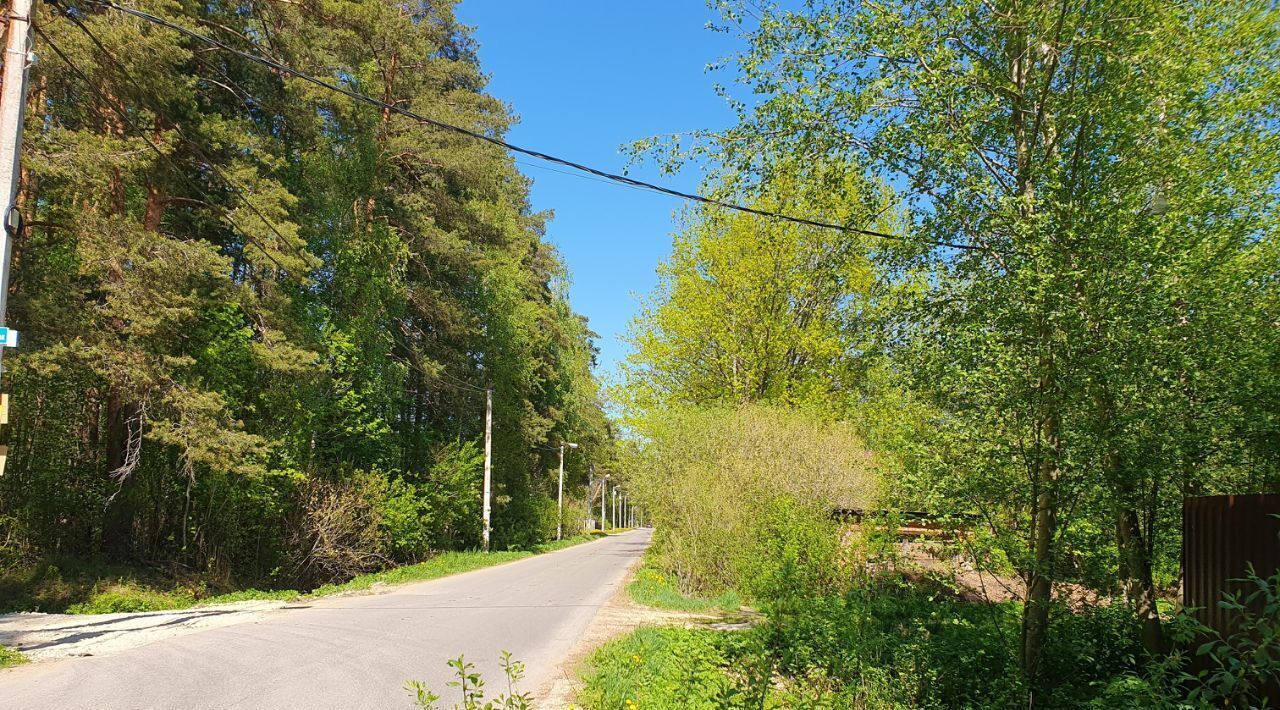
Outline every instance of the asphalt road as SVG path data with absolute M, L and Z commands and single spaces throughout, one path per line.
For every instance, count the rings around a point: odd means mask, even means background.
M 490 698 L 506 687 L 497 663 L 500 652 L 507 649 L 528 668 L 521 690 L 535 691 L 546 682 L 649 544 L 650 532 L 641 530 L 498 566 L 431 581 L 406 585 L 379 595 L 324 598 L 306 602 L 304 608 L 285 608 L 255 622 L 197 631 L 107 656 L 74 658 L 0 670 L 0 709 L 29 709 L 202 708 L 412 708 L 412 696 L 403 688 L 409 679 L 426 680 L 450 708 L 456 702 L 446 661 L 463 653 L 485 677 Z

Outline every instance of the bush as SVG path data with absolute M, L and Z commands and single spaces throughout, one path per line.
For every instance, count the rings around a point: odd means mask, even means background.
M 830 520 L 829 511 L 811 505 L 806 506 L 786 495 L 764 503 L 760 518 L 752 530 L 751 544 L 735 557 L 735 577 L 741 581 L 741 587 L 750 597 L 766 604 L 781 603 L 794 598 L 837 593 L 840 578 L 837 562 L 839 539 L 837 526 Z
M 381 514 L 388 488 L 388 482 L 379 473 L 357 473 L 342 481 L 311 480 L 302 485 L 299 520 L 292 536 L 291 547 L 298 552 L 297 577 L 307 585 L 347 579 L 387 564 L 380 527 Z
M 417 561 L 434 550 L 476 547 L 480 544 L 481 469 L 484 455 L 472 441 L 447 445 L 437 453 L 435 462 L 425 476 L 418 479 L 399 477 L 391 480 L 379 506 L 379 527 L 389 552 L 397 561 Z
M 669 410 L 635 425 L 645 444 L 634 449 L 626 463 L 626 481 L 658 532 L 654 545 L 663 553 L 663 567 L 676 576 L 683 592 L 706 595 L 744 588 L 759 570 L 756 564 L 769 553 L 765 548 L 779 542 L 760 526 L 778 505 L 788 505 L 792 522 L 807 519 L 805 530 L 812 531 L 837 506 L 865 505 L 872 499 L 876 486 L 872 458 L 849 424 L 830 422 L 802 411 L 760 406 L 736 408 L 689 408 Z

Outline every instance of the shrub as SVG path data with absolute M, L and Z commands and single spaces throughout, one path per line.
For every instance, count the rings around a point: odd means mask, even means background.
M 340 481 L 310 480 L 301 486 L 300 515 L 292 536 L 291 547 L 298 552 L 297 577 L 308 585 L 350 578 L 385 564 L 380 526 L 382 506 L 389 486 L 381 474 L 361 472 Z
M 655 544 L 663 554 L 663 566 L 678 578 L 682 592 L 706 595 L 742 587 L 758 571 L 754 563 L 768 554 L 758 547 L 776 542 L 759 527 L 781 499 L 791 500 L 793 519 L 824 520 L 835 506 L 864 505 L 873 499 L 876 485 L 871 454 L 861 444 L 852 426 L 794 410 L 761 406 L 746 406 L 739 408 L 676 408 L 635 424 L 644 443 L 633 450 L 625 464 L 628 484 L 658 532 Z
M 1268 700 L 1268 693 L 1280 687 L 1280 571 L 1269 578 L 1260 577 L 1251 569 L 1243 580 L 1245 592 L 1225 594 L 1219 606 L 1233 613 L 1235 623 L 1229 633 L 1224 634 L 1191 621 L 1178 627 L 1180 644 L 1200 642 L 1194 653 L 1206 667 L 1196 672 L 1185 674 L 1183 679 L 1191 702 L 1234 707 L 1254 707 Z
M 788 496 L 780 496 L 764 503 L 760 518 L 752 530 L 751 543 L 735 557 L 736 578 L 741 581 L 741 588 L 751 597 L 766 603 L 780 603 L 791 598 L 836 593 L 839 580 L 837 561 L 839 538 L 837 526 L 829 519 L 829 511 L 811 505 L 807 506 Z

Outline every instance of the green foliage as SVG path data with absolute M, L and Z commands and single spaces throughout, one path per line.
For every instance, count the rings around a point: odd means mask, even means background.
M 420 481 L 409 481 L 402 477 L 393 479 L 380 506 L 380 526 L 394 557 L 403 560 L 420 558 L 433 550 L 475 546 L 480 542 L 480 474 L 483 463 L 483 451 L 471 442 L 445 447 L 438 456 L 438 460 Z
M 627 359 L 620 399 L 641 412 L 669 406 L 766 402 L 809 406 L 837 403 L 858 387 L 867 362 L 849 354 L 866 351 L 870 332 L 861 326 L 871 307 L 874 273 L 866 249 L 849 235 L 700 205 L 687 211 L 670 255 L 659 268 L 660 283 L 632 323 L 629 339 L 635 351 Z M 732 175 L 714 190 L 761 209 L 841 223 L 875 224 L 887 209 L 885 191 L 870 184 L 853 165 L 843 163 L 782 161 L 760 185 L 746 185 Z
M 112 584 L 94 592 L 87 601 L 67 607 L 66 613 L 73 614 L 128 613 L 187 608 L 195 604 L 195 597 L 181 593 L 166 593 L 132 585 Z
M 750 707 L 749 701 L 725 669 L 743 655 L 744 635 L 693 629 L 643 627 L 632 634 L 607 644 L 594 653 L 579 699 L 586 708 L 667 708 L 712 709 Z
M 499 663 L 507 682 L 507 692 L 500 694 L 492 700 L 485 701 L 484 682 L 482 675 L 474 671 L 474 664 L 467 662 L 463 656 L 448 661 L 449 667 L 453 669 L 457 680 L 447 682 L 448 686 L 457 689 L 461 696 L 461 702 L 451 706 L 456 710 L 527 710 L 532 707 L 530 693 L 518 693 L 516 688 L 525 675 L 524 663 L 512 660 L 511 652 L 502 651 Z M 427 710 L 438 708 L 438 702 L 441 698 L 420 681 L 409 681 L 405 688 L 413 693 L 417 707 Z
M 55 558 L 32 563 L 18 563 L 7 566 L 0 574 L 0 612 L 21 611 L 36 611 L 48 613 L 96 613 L 100 611 L 126 611 L 165 608 L 181 608 L 195 603 L 206 587 L 206 581 L 197 578 L 171 579 L 152 571 L 142 571 L 125 566 L 70 558 Z
M 28 225 L 14 239 L 15 263 L 7 318 L 24 332 L 24 347 L 6 359 L 5 391 L 13 394 L 14 423 L 3 430 L 10 461 L 0 484 L 0 540 L 29 560 L 52 554 L 173 565 L 210 580 L 211 586 L 309 586 L 479 543 L 479 447 L 484 427 L 483 389 L 494 388 L 494 544 L 527 548 L 547 539 L 547 442 L 571 437 L 582 445 L 568 463 L 568 486 L 575 491 L 609 454 L 610 436 L 593 374 L 595 336 L 567 302 L 567 269 L 545 236 L 548 216 L 530 210 L 528 182 L 504 151 L 361 105 L 230 56 L 214 66 L 179 34 L 87 4 L 73 12 L 105 50 L 53 7 L 41 6 L 40 63 L 32 69 L 20 200 Z M 489 94 L 469 29 L 457 23 L 453 0 L 430 0 L 407 9 L 393 2 L 277 4 L 247 12 L 237 3 L 186 4 L 149 0 L 142 6 L 187 27 L 213 28 L 252 50 L 450 122 L 499 137 L 513 121 L 506 107 Z
M 1194 653 L 1206 667 L 1194 673 L 1185 681 L 1191 688 L 1187 698 L 1194 703 L 1236 707 L 1254 706 L 1268 699 L 1270 693 L 1280 687 L 1280 571 L 1269 578 L 1261 578 L 1250 569 L 1243 592 L 1225 594 L 1218 606 L 1232 614 L 1234 625 L 1228 634 L 1202 627 L 1194 630 L 1198 633 L 1184 635 L 1183 641 L 1200 642 Z
M 673 577 L 652 565 L 653 560 L 647 558 L 646 563 L 637 573 L 635 578 L 628 586 L 627 591 L 631 598 L 638 603 L 655 608 L 680 611 L 697 612 L 704 612 L 716 610 L 726 612 L 737 611 L 741 606 L 741 600 L 735 592 L 727 591 L 715 598 L 709 599 L 687 596 L 680 592 Z
M 624 459 L 627 482 L 656 529 L 655 545 L 661 554 L 661 568 L 675 575 L 683 592 L 717 594 L 730 589 L 749 591 L 750 580 L 762 574 L 764 584 L 776 581 L 775 569 L 760 565 L 797 565 L 824 558 L 832 545 L 809 546 L 826 534 L 834 536 L 834 529 L 828 522 L 832 507 L 861 504 L 872 499 L 877 485 L 872 460 L 851 426 L 827 421 L 806 412 L 756 405 L 737 408 L 684 408 L 664 410 L 635 423 L 636 432 L 646 440 Z M 773 560 L 771 554 L 791 555 Z M 773 527 L 761 527 L 767 519 Z
M 797 597 L 829 594 L 840 590 L 840 571 L 837 561 L 840 542 L 839 530 L 823 509 L 801 504 L 793 497 L 778 497 L 768 503 L 753 527 L 753 539 L 750 552 L 741 556 L 738 566 L 739 587 L 751 597 L 767 604 L 782 603 Z
M 748 100 L 732 100 L 739 122 L 729 129 L 642 143 L 676 165 L 690 157 L 706 159 L 737 181 L 742 194 L 764 194 L 796 165 L 845 165 L 896 188 L 897 236 L 871 246 L 872 307 L 851 304 L 881 360 L 855 349 L 841 359 L 871 364 L 836 413 L 854 420 L 893 467 L 892 502 L 905 508 L 981 515 L 978 557 L 1006 562 L 1029 583 L 1020 656 L 1032 692 L 1055 672 L 1046 655 L 1054 585 L 1067 581 L 1129 597 L 1147 650 L 1163 646 L 1156 596 L 1177 577 L 1179 499 L 1185 495 L 1273 490 L 1280 472 L 1275 445 L 1280 339 L 1276 339 L 1280 130 L 1275 121 L 1280 71 L 1280 8 L 1244 0 L 1175 6 L 1155 0 L 1002 3 L 829 0 L 773 5 L 729 0 L 714 3 L 742 48 L 728 63 Z M 680 375 L 722 361 L 711 347 L 660 368 Z M 704 397 L 694 377 L 676 377 L 658 403 Z M 787 319 L 765 310 L 757 330 L 786 333 Z M 737 241 L 763 244 L 773 227 L 758 223 Z M 655 311 L 638 331 L 661 333 L 671 315 Z M 786 297 L 802 298 L 793 278 L 783 278 Z M 804 341 L 785 343 L 803 354 Z
M 19 651 L 0 646 L 0 669 L 23 664 L 29 662 L 29 659 Z
M 1023 707 L 1026 695 L 1014 642 L 1019 632 L 1019 610 L 1015 604 L 990 605 L 957 600 L 942 588 L 930 589 L 915 583 L 885 580 L 838 596 L 793 596 L 787 605 L 772 605 L 765 623 L 747 632 L 726 632 L 703 629 L 645 628 L 604 646 L 593 656 L 581 698 L 587 708 L 620 708 L 631 698 L 638 707 L 899 708 L 964 708 Z M 1049 653 L 1062 672 L 1036 696 L 1037 707 L 1073 708 L 1134 695 L 1147 682 L 1132 680 L 1140 651 L 1134 636 L 1132 611 L 1099 609 L 1080 613 L 1059 609 L 1055 612 Z

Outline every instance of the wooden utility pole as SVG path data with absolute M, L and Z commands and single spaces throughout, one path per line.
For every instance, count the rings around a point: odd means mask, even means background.
M 8 328 L 5 316 L 9 287 L 12 241 L 20 233 L 22 218 L 15 205 L 19 184 L 22 135 L 26 101 L 28 68 L 35 61 L 31 48 L 32 16 L 34 9 L 34 0 L 11 0 L 6 20 L 5 43 L 0 89 L 0 198 L 4 199 L 0 235 L 0 375 L 3 374 L 2 356 L 4 348 L 18 346 L 18 332 Z M 8 394 L 0 394 L 0 423 L 8 423 Z M 0 446 L 0 476 L 7 458 L 7 447 Z
M 492 387 L 485 390 L 486 398 L 484 461 L 482 519 L 483 530 L 482 535 L 482 546 L 485 553 L 489 552 L 490 546 L 491 514 L 491 469 L 492 447 Z

